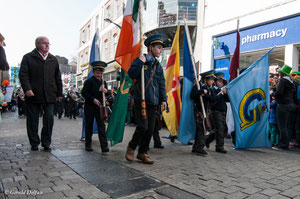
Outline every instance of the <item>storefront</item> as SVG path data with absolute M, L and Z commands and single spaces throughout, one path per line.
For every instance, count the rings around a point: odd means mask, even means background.
M 274 50 L 270 53 L 270 70 L 271 72 L 276 70 L 276 68 L 281 67 L 285 64 L 291 66 L 295 72 L 295 70 L 299 71 L 300 55 L 299 57 L 300 43 L 300 13 L 295 15 L 282 18 L 240 29 L 240 70 L 248 67 L 252 64 L 268 50 L 272 47 L 275 46 Z M 225 72 L 225 79 L 229 79 L 229 72 L 230 62 L 236 46 L 236 30 L 231 32 L 220 35 L 213 36 L 214 44 L 213 55 L 214 67 L 216 71 Z

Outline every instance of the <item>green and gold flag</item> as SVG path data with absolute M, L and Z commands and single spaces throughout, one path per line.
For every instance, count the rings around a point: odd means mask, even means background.
M 114 102 L 111 116 L 110 117 L 109 121 L 106 136 L 107 134 L 107 140 L 111 142 L 111 146 L 112 146 L 118 143 L 122 142 L 123 138 L 124 131 L 128 105 L 128 99 L 130 87 L 132 86 L 132 81 L 130 77 L 125 73 L 123 69 L 122 70 L 120 80 L 121 84 L 120 87 L 117 92 L 117 95 Z

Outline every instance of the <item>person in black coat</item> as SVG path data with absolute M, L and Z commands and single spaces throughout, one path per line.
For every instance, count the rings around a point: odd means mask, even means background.
M 205 127 L 203 126 L 203 122 L 204 118 L 202 109 L 200 101 L 200 96 L 204 97 L 203 98 L 203 102 L 206 115 L 208 118 L 211 105 L 216 101 L 217 101 L 220 96 L 217 96 L 214 89 L 212 89 L 212 88 L 214 81 L 215 76 L 214 75 L 214 70 L 213 70 L 200 74 L 202 77 L 202 81 L 206 83 L 204 84 L 200 83 L 199 81 L 200 86 L 200 90 L 198 90 L 197 85 L 194 85 L 192 89 L 190 97 L 194 100 L 194 102 L 195 108 L 194 108 L 196 123 L 196 128 L 195 141 L 193 145 L 192 152 L 199 155 L 207 155 L 207 153 L 204 149 L 206 139 L 205 134 Z
M 109 152 L 104 121 L 100 115 L 100 106 L 103 105 L 103 93 L 107 93 L 107 85 L 103 78 L 104 68 L 108 65 L 104 62 L 100 61 L 96 61 L 91 63 L 93 70 L 93 76 L 84 82 L 84 86 L 82 90 L 82 95 L 85 99 L 84 111 L 85 123 L 86 121 L 85 130 L 85 149 L 88 151 L 93 151 L 91 143 L 92 143 L 93 126 L 94 118 L 96 118 L 97 125 L 98 131 L 98 136 L 100 143 L 101 149 L 103 153 Z M 105 86 L 102 88 L 103 81 Z
M 280 133 L 279 136 L 279 147 L 273 147 L 273 149 L 285 149 L 285 150 L 289 149 L 289 142 L 290 140 L 289 129 L 292 125 L 291 124 L 293 112 L 295 112 L 296 108 L 295 99 L 295 95 L 296 91 L 295 86 L 291 78 L 290 77 L 290 73 L 292 69 L 292 68 L 286 65 L 285 65 L 277 71 L 279 71 L 280 78 L 281 77 L 277 86 L 276 92 L 272 94 L 275 98 L 277 103 L 276 113 L 277 111 L 277 120 Z
M 0 86 L 4 80 L 9 80 L 9 65 L 7 61 L 5 51 L 3 47 L 3 46 L 7 46 L 6 45 L 4 41 L 5 40 L 4 36 L 0 33 Z
M 35 42 L 36 48 L 31 52 L 25 55 L 22 60 L 19 75 L 20 82 L 25 95 L 27 123 L 27 132 L 32 150 L 36 151 L 40 143 L 40 139 L 38 135 L 39 114 L 41 109 L 43 110 L 43 126 L 41 134 L 41 142 L 45 151 L 50 151 L 51 138 L 54 121 L 53 119 L 54 105 L 56 101 L 62 99 L 62 84 L 61 75 L 58 62 L 55 56 L 49 53 L 49 41 L 47 37 L 42 36 L 37 38 Z
M 218 97 L 218 100 L 212 104 L 210 114 L 210 118 L 212 122 L 213 126 L 213 129 L 206 140 L 206 144 L 207 148 L 209 148 L 209 144 L 215 139 L 216 139 L 216 152 L 223 153 L 227 153 L 227 152 L 224 148 L 224 138 L 226 126 L 226 115 L 227 107 L 226 102 L 230 102 L 227 94 L 223 94 L 226 92 L 221 90 L 224 85 L 226 85 L 227 81 L 223 78 L 225 73 L 220 72 L 216 73 L 215 73 L 216 79 L 215 77 L 215 82 L 217 86 L 215 86 L 211 89 L 214 89 Z

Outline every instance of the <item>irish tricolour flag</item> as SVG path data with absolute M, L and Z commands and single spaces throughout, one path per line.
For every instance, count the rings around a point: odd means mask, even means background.
M 140 43 L 139 12 L 138 14 L 139 8 L 139 1 L 141 0 L 128 0 L 127 3 L 124 14 L 121 31 L 117 48 L 115 59 L 121 66 L 126 73 L 128 73 L 128 70 L 133 60 L 140 55 Z

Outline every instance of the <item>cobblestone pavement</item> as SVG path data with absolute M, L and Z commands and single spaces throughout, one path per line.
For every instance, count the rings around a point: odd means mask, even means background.
M 140 184 L 154 181 L 158 183 L 157 186 L 127 195 L 119 196 L 123 198 L 157 198 L 161 199 L 168 198 L 269 198 L 300 198 L 300 150 L 295 149 L 290 151 L 275 151 L 266 149 L 233 150 L 230 141 L 226 140 L 225 147 L 228 151 L 227 155 L 216 153 L 212 144 L 207 157 L 198 156 L 191 153 L 191 146 L 184 146 L 177 141 L 173 143 L 166 139 L 162 139 L 165 149 L 154 149 L 151 142 L 149 155 L 155 161 L 155 165 L 145 165 L 136 160 L 131 163 L 127 162 L 124 157 L 127 144 L 134 130 L 134 127 L 126 127 L 123 143 L 118 144 L 110 148 L 110 152 L 106 155 L 101 155 L 97 136 L 93 136 L 94 155 L 97 160 L 114 164 L 119 165 L 124 169 L 128 169 L 148 180 L 140 182 Z M 15 113 L 4 113 L 0 129 L 0 199 L 6 198 L 102 198 L 119 197 L 113 194 L 112 190 L 107 191 L 109 187 L 102 187 L 82 177 L 79 172 L 60 158 L 57 154 L 75 151 L 84 151 L 84 143 L 79 140 L 81 135 L 82 123 L 81 118 L 74 120 L 64 118 L 60 120 L 55 119 L 52 139 L 52 153 L 40 151 L 35 152 L 31 151 L 26 134 L 25 119 L 19 119 Z M 167 130 L 161 130 L 161 136 L 168 136 Z M 107 173 L 121 177 L 118 173 L 113 173 Z M 127 186 L 120 182 L 120 186 Z

